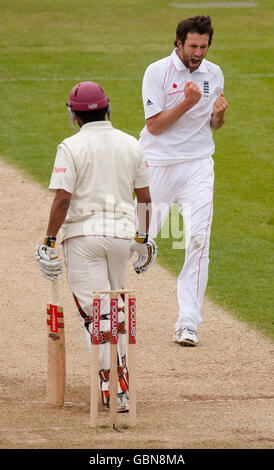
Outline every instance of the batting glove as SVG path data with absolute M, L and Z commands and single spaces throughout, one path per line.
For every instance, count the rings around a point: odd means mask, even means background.
M 154 263 L 156 259 L 157 255 L 158 248 L 154 240 L 147 237 L 147 235 L 142 235 L 137 232 L 135 238 L 131 241 L 130 248 L 130 252 L 129 257 L 131 257 L 135 251 L 137 253 L 137 257 L 133 263 L 134 268 L 136 273 L 139 274 L 144 272 L 148 270 Z
M 61 260 L 55 248 L 56 237 L 47 237 L 44 241 L 44 245 L 37 245 L 35 248 L 35 256 L 37 260 L 41 273 L 46 279 L 51 280 L 55 280 L 58 275 L 62 273 L 62 265 Z

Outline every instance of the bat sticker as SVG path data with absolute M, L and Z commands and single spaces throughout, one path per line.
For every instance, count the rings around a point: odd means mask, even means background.
M 58 307 L 58 306 L 50 304 L 48 309 L 47 310 L 47 323 L 50 327 L 50 331 L 49 336 L 53 337 L 52 336 L 53 333 L 57 336 L 58 336 L 58 328 L 64 328 L 64 326 L 63 309 Z M 55 337 L 55 339 L 59 339 L 57 338 Z

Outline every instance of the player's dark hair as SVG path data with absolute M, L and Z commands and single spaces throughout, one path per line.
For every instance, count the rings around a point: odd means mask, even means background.
M 196 16 L 183 20 L 178 23 L 176 31 L 176 39 L 174 42 L 175 47 L 177 47 L 177 40 L 180 40 L 183 45 L 189 32 L 192 33 L 205 34 L 209 34 L 209 46 L 211 45 L 213 33 L 213 29 L 210 16 Z
M 104 121 L 108 110 L 108 107 L 106 107 L 99 110 L 85 111 L 75 111 L 75 114 L 80 117 L 83 122 L 85 123 L 97 121 Z

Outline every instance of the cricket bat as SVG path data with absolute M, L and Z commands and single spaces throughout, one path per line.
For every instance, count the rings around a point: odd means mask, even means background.
M 48 404 L 61 407 L 64 403 L 66 366 L 65 351 L 64 317 L 63 316 L 63 307 L 61 306 L 58 289 L 58 279 L 52 281 L 52 298 L 51 302 L 47 304 L 47 315 L 48 337 L 48 349 L 47 380 L 48 378 L 47 394 Z

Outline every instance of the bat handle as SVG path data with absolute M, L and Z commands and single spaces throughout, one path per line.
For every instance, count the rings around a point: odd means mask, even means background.
M 53 281 L 51 281 L 52 293 L 52 304 L 54 305 L 58 305 L 60 302 L 59 294 L 58 283 L 58 278 L 57 278 Z

